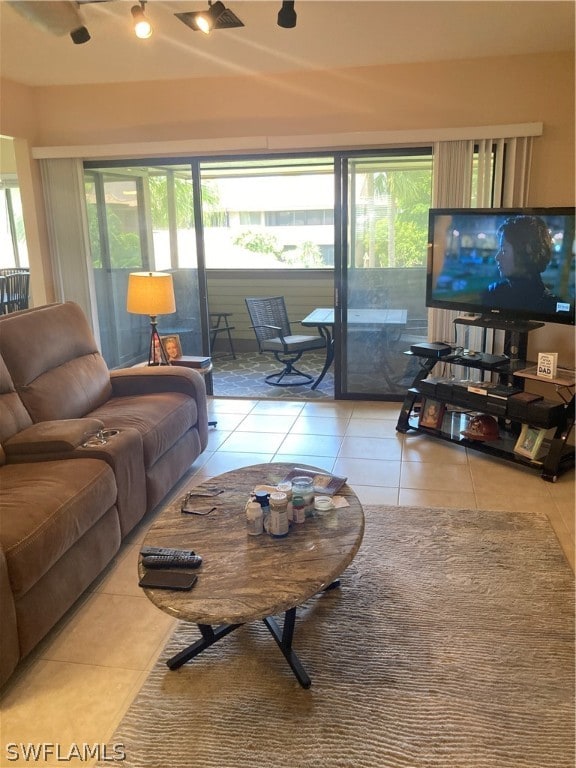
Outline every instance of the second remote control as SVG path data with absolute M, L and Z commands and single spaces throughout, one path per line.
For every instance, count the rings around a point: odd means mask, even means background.
M 147 568 L 198 568 L 202 563 L 202 558 L 198 555 L 160 556 L 153 555 L 143 557 L 142 564 Z
M 173 556 L 178 557 L 182 556 L 195 555 L 193 550 L 161 547 L 143 546 L 140 552 L 141 556 Z

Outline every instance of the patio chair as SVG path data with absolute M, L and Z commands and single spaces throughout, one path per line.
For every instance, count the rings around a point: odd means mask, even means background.
M 284 297 L 255 297 L 244 298 L 258 344 L 260 353 L 272 353 L 276 359 L 285 367 L 279 372 L 271 374 L 265 377 L 266 383 L 275 386 L 297 386 L 306 385 L 316 379 L 312 376 L 299 370 L 293 366 L 302 356 L 305 352 L 326 349 L 326 339 L 319 335 L 293 335 L 291 329 L 285 305 Z
M 12 312 L 28 308 L 29 304 L 29 286 L 30 276 L 29 271 L 10 271 L 2 276 L 3 282 L 2 314 L 6 314 Z

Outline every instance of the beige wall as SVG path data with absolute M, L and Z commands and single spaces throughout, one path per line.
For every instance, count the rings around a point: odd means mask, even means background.
M 544 137 L 537 142 L 534 159 L 534 181 L 530 202 L 536 204 L 570 204 L 574 198 L 574 61 L 571 53 L 467 60 L 426 64 L 395 65 L 278 75 L 266 77 L 211 78 L 113 85 L 48 87 L 22 90 L 13 84 L 1 92 L 2 103 L 0 134 L 25 137 L 43 146 L 104 144 L 228 137 L 295 135 L 355 131 L 403 130 L 470 126 L 543 121 Z
M 200 79 L 100 86 L 75 86 L 28 88 L 12 83 L 1 83 L 0 134 L 25 138 L 30 145 L 54 147 L 258 136 L 297 136 L 345 132 L 431 129 L 533 122 L 543 122 L 543 136 L 535 140 L 531 188 L 528 202 L 533 205 L 573 205 L 575 201 L 574 151 L 575 115 L 574 58 L 569 52 L 420 64 L 398 65 L 249 77 Z M 571 330 L 551 325 L 537 333 L 539 349 L 561 349 L 565 363 L 574 355 L 574 338 Z M 43 249 L 41 231 L 37 239 Z
M 36 113 L 34 97 L 34 89 L 0 78 L 0 134 L 6 136 L 24 138 L 34 143 L 36 139 L 39 124 Z
M 14 148 L 14 140 L 6 138 L 0 136 L 0 174 L 15 175 L 16 173 L 16 160 Z

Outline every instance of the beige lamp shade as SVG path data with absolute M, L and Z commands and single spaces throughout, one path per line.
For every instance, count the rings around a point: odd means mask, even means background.
M 127 297 L 127 312 L 153 316 L 172 313 L 176 311 L 172 275 L 161 272 L 141 272 L 129 274 Z

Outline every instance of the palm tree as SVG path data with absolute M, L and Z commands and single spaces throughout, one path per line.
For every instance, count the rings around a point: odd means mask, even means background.
M 420 174 L 411 170 L 403 171 L 399 170 L 389 171 L 385 170 L 379 173 L 369 174 L 374 198 L 381 198 L 387 203 L 386 208 L 388 228 L 388 267 L 396 267 L 395 224 L 398 210 L 408 209 L 422 202 L 422 187 Z M 376 266 L 376 255 L 371 253 L 370 266 Z M 368 239 L 371 244 L 375 241 L 375 235 L 373 231 Z

